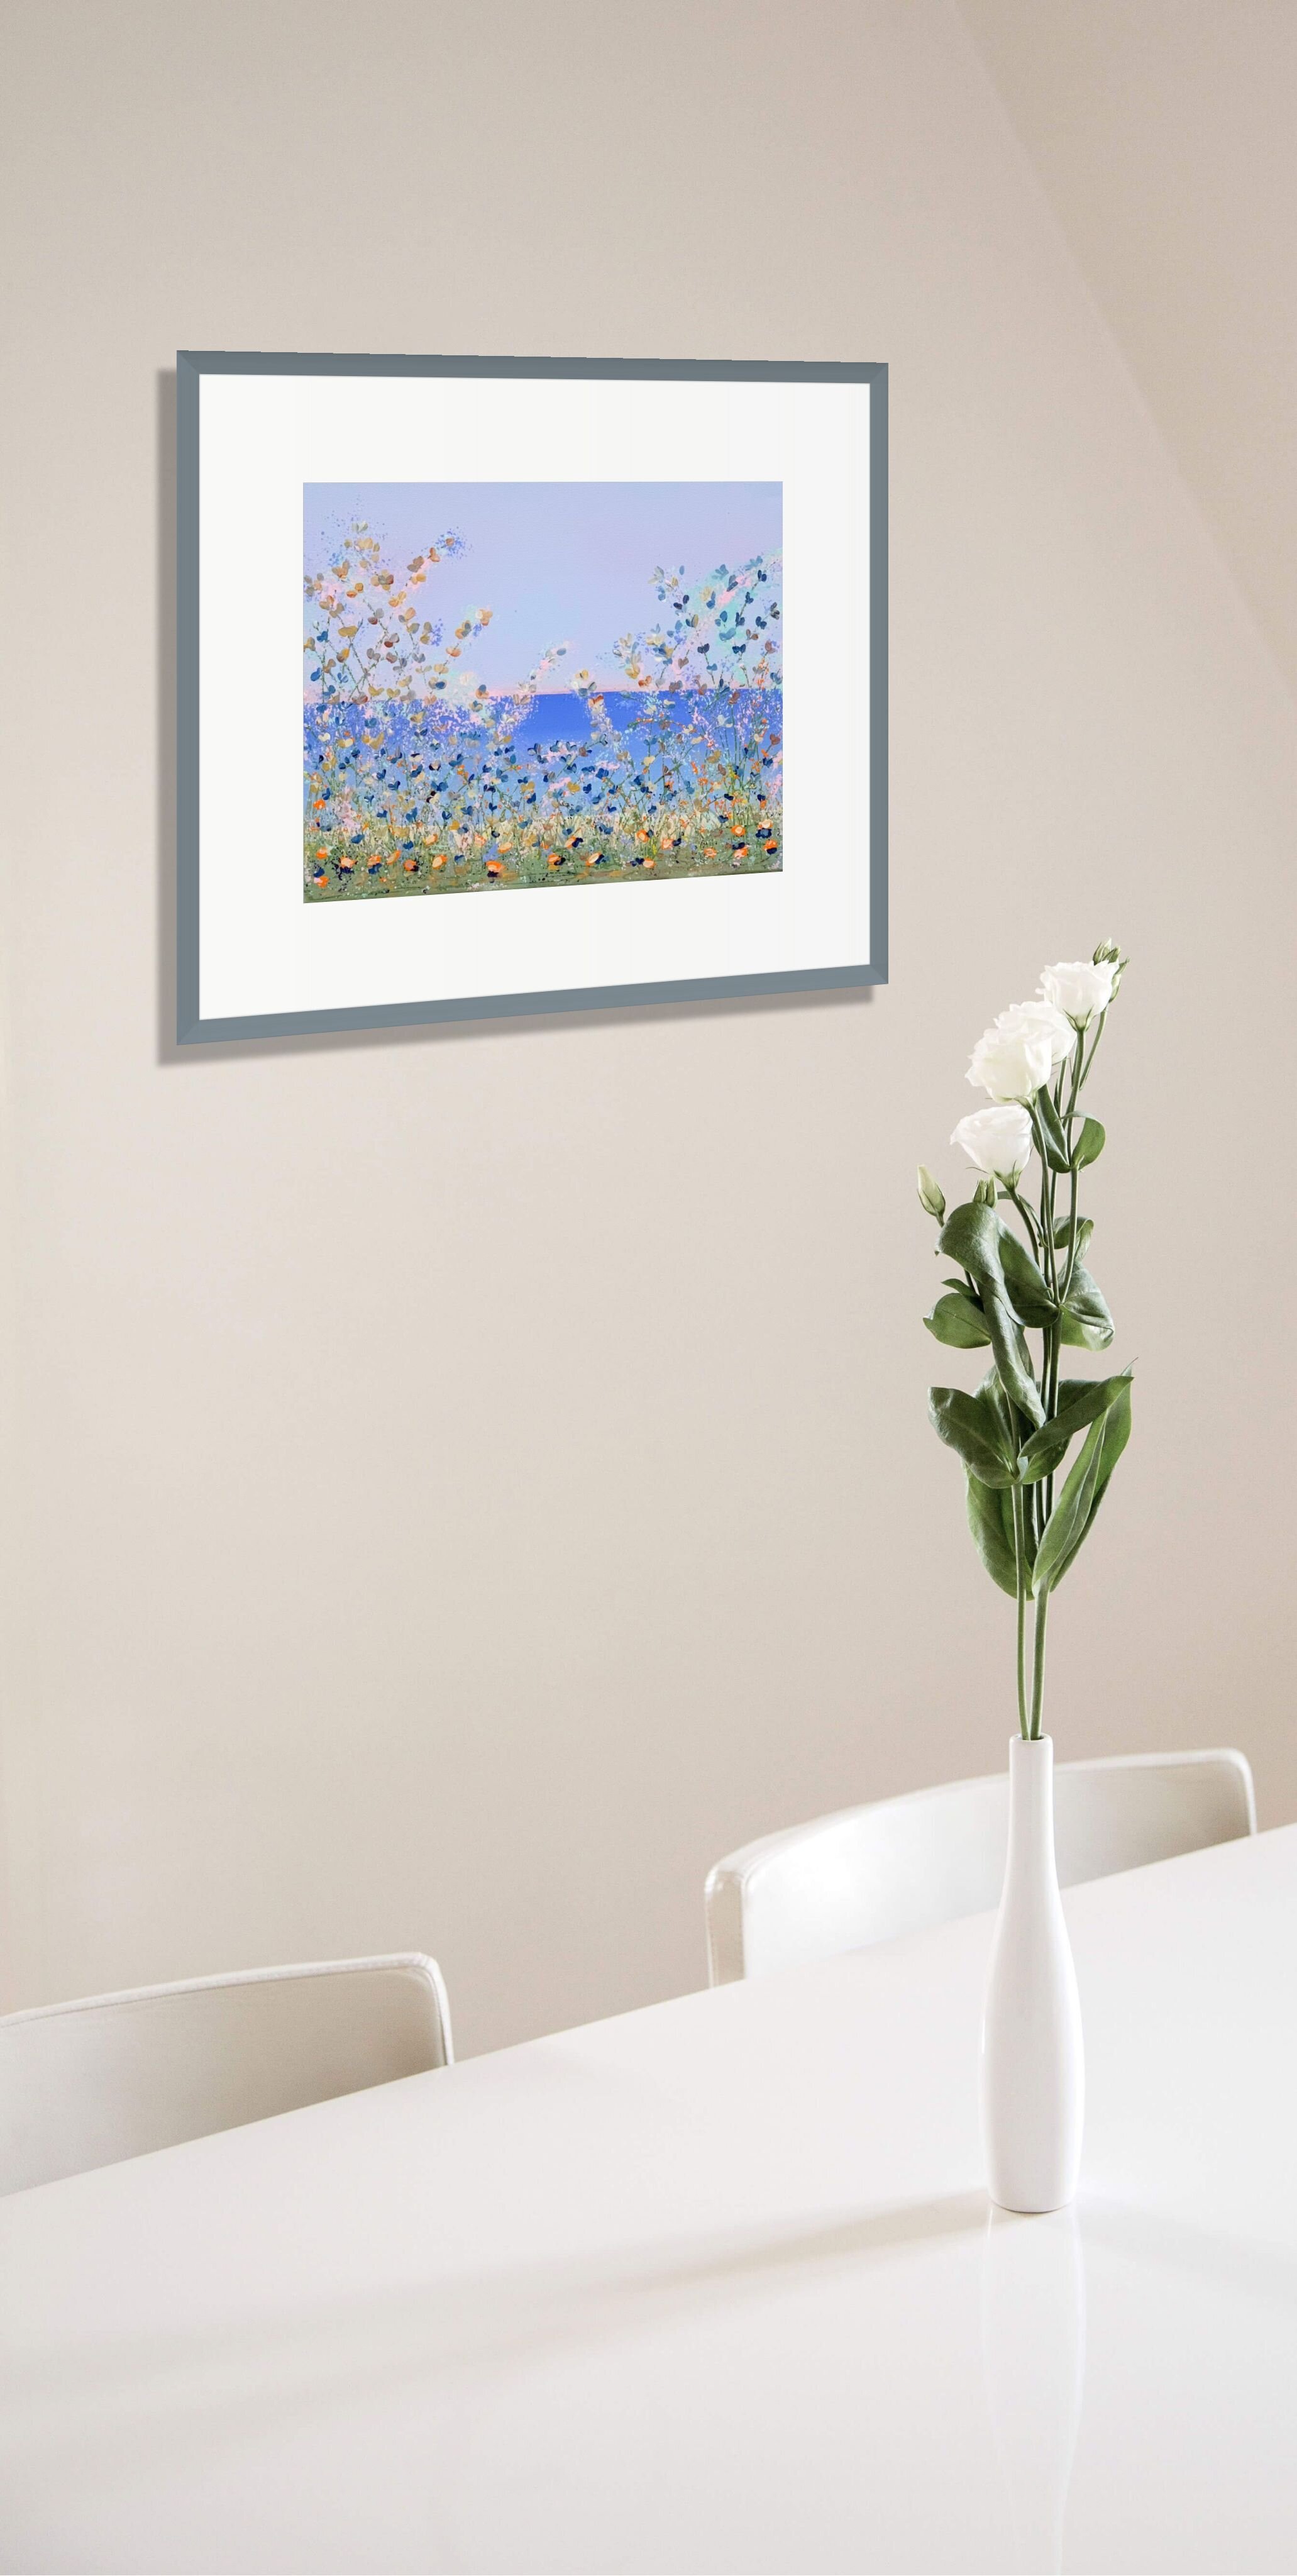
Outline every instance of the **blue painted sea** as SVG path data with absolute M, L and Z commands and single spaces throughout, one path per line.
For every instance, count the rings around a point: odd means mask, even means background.
M 605 691 L 602 710 L 631 748 L 650 721 L 654 735 L 664 720 L 677 730 L 698 729 L 705 740 L 725 745 L 736 733 L 745 734 L 755 714 L 765 717 L 775 737 L 782 731 L 782 692 L 774 688 L 732 692 L 667 692 L 651 700 L 651 715 L 642 693 Z M 314 751 L 324 736 L 334 737 L 350 721 L 363 724 L 371 712 L 383 715 L 387 740 L 394 749 L 410 744 L 430 724 L 448 737 L 476 732 L 469 715 L 435 700 L 406 708 L 396 701 L 337 702 L 329 711 L 308 700 L 304 710 L 307 748 Z M 539 692 L 508 739 L 520 751 L 560 742 L 576 747 L 590 742 L 594 733 L 587 703 L 574 692 Z
M 744 723 L 757 703 L 779 731 L 781 715 L 781 691 L 740 691 L 723 700 L 713 692 L 672 692 L 653 699 L 652 718 L 655 728 L 665 717 L 680 729 L 702 722 L 710 727 Z M 586 742 L 592 738 L 592 725 L 585 700 L 571 692 L 539 692 L 512 738 L 518 749 L 555 741 Z M 644 696 L 635 692 L 604 692 L 602 709 L 619 733 L 631 736 L 643 727 L 646 713 Z

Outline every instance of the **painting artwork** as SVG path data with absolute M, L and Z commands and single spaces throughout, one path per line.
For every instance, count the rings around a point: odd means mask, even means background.
M 315 904 L 754 874 L 782 867 L 782 485 L 773 482 L 458 483 L 304 487 L 304 899 Z
M 869 361 L 578 359 L 193 351 L 177 354 L 177 1040 L 183 1047 L 495 1017 L 813 993 L 886 980 L 887 368 Z

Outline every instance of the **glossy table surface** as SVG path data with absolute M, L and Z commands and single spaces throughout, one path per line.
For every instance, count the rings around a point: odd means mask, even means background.
M 1293 2571 L 1297 2555 L 1297 1827 L 1076 1889 L 1066 1898 L 1086 2023 L 1089 2105 L 1081 2200 L 1062 2218 L 992 2219 L 980 2184 L 975 2072 L 988 1917 L 764 1981 L 695 1996 L 0 2202 L 0 2564 L 11 2570 L 1154 2570 Z

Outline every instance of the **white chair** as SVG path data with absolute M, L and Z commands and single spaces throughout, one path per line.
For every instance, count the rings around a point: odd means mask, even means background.
M 0 2194 L 6 2194 L 453 2062 L 448 2000 L 437 1963 L 420 1953 L 256 1971 L 147 1988 L 25 2011 L 0 2019 Z
M 710 1982 L 714 1985 L 810 1962 L 996 1906 L 999 1899 L 1007 1839 L 1008 1773 L 938 1787 L 832 1814 L 754 1841 L 722 1860 L 708 1875 L 705 1892 Z M 1067 1886 L 1257 1831 L 1251 1767 L 1238 1750 L 1116 1757 L 1056 1766 L 1056 1845 L 1060 1883 Z

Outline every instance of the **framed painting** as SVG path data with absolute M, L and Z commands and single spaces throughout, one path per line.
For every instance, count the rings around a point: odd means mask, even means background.
M 880 365 L 179 353 L 179 1039 L 183 1043 L 874 983 L 886 976 L 886 369 Z

